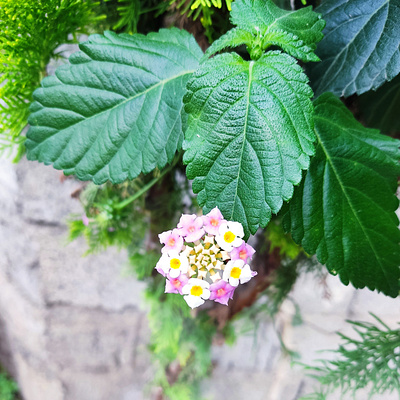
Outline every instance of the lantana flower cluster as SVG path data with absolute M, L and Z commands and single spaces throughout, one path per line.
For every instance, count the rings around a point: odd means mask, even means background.
M 166 278 L 165 293 L 178 293 L 182 295 L 189 306 L 193 308 L 200 306 L 209 299 L 222 304 L 227 305 L 238 285 L 247 282 L 258 273 L 251 270 L 248 263 L 256 251 L 243 240 L 244 233 L 242 225 L 238 222 L 228 221 L 224 219 L 219 209 L 216 207 L 206 215 L 200 216 L 193 214 L 183 214 L 176 228 L 159 234 L 160 243 L 164 245 L 162 249 L 162 255 L 156 266 L 156 270 Z

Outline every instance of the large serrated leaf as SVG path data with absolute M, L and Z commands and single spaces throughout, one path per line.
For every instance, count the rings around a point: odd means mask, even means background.
M 400 74 L 396 78 L 380 87 L 376 92 L 370 91 L 359 97 L 359 103 L 362 114 L 368 126 L 379 129 L 384 133 L 389 134 L 395 134 L 396 132 L 400 132 L 400 120 L 399 116 L 400 104 Z
M 184 162 L 188 164 L 187 177 L 194 180 L 193 189 L 198 194 L 198 202 L 208 211 L 217 205 L 227 219 L 238 221 L 243 224 L 247 235 L 256 231 L 259 225 L 266 226 L 272 213 L 277 213 L 285 200 L 291 199 L 293 187 L 301 181 L 302 170 L 308 167 L 310 156 L 314 153 L 313 108 L 310 99 L 312 92 L 307 83 L 308 79 L 292 57 L 278 52 L 269 52 L 256 61 L 244 61 L 238 54 L 229 53 L 217 56 L 200 66 L 187 85 L 188 91 L 184 99 L 185 109 L 189 116 L 188 125 L 183 146 L 185 150 Z
M 400 262 L 400 232 L 398 228 L 398 219 L 395 213 L 399 203 L 395 194 L 397 186 L 397 178 L 400 173 L 399 164 L 400 154 L 399 147 L 400 141 L 381 135 L 378 131 L 366 128 L 356 121 L 352 115 L 340 101 L 331 94 L 325 94 L 315 101 L 315 127 L 317 135 L 318 145 L 302 184 L 297 188 L 289 206 L 289 212 L 285 217 L 285 228 L 290 230 L 295 241 L 303 246 L 308 253 L 317 255 L 318 260 L 327 266 L 332 273 L 338 273 L 342 282 L 346 284 L 350 282 L 357 288 L 369 287 L 394 297 L 399 294 Z
M 321 12 L 326 22 L 325 35 L 318 47 L 317 54 L 323 62 L 316 65 L 310 65 L 310 76 L 313 88 L 317 96 L 326 91 L 332 92 L 340 96 L 349 96 L 355 93 L 360 94 L 372 89 L 376 89 L 384 83 L 395 77 L 400 71 L 400 0 L 376 0 L 372 1 L 358 0 L 326 0 L 316 11 Z
M 175 28 L 146 35 L 120 35 L 110 32 L 100 35 L 92 35 L 87 42 L 80 45 L 81 51 L 70 56 L 70 64 L 58 69 L 55 76 L 44 79 L 41 87 L 35 91 L 29 122 L 31 127 L 27 135 L 28 158 L 49 164 L 70 174 L 75 174 L 80 180 L 93 180 L 97 185 L 108 180 L 115 183 L 134 178 L 142 172 L 146 173 L 171 161 L 176 151 L 181 145 L 183 138 L 181 119 L 182 100 L 187 82 L 203 54 L 193 37 L 188 33 Z
M 284 51 L 293 56 L 304 61 L 320 61 L 314 52 L 316 45 L 323 37 L 322 30 L 326 23 L 321 19 L 321 15 L 313 12 L 311 7 L 307 7 L 296 11 L 287 11 L 280 8 L 273 3 L 272 0 L 236 0 L 232 5 L 231 20 L 232 24 L 237 26 L 237 30 L 234 35 L 228 31 L 229 36 L 225 35 L 212 44 L 205 55 L 211 55 L 227 47 L 231 47 L 236 46 L 239 38 L 242 40 L 239 44 L 246 44 L 251 54 L 256 49 L 264 50 L 273 45 L 281 47 Z M 250 39 L 244 35 L 245 30 L 253 36 L 252 44 Z M 261 56 L 261 52 L 257 51 L 258 56 Z

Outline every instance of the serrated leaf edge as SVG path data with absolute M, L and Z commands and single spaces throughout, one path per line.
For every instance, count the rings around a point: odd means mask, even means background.
M 374 246 L 369 237 L 369 236 L 365 230 L 363 225 L 358 217 L 357 213 L 354 208 L 352 203 L 349 198 L 346 190 L 334 165 L 331 160 L 331 158 L 326 149 L 316 129 L 315 128 L 315 133 L 319 144 L 324 153 L 326 158 L 326 162 L 328 162 L 333 171 L 349 206 L 362 231 L 367 239 L 367 241 L 374 254 L 377 261 L 382 271 L 384 276 L 387 277 L 387 275 L 380 259 L 376 251 Z M 319 119 L 324 120 L 332 124 L 332 120 L 326 118 L 315 114 L 315 120 Z M 327 264 L 328 268 L 333 268 L 331 267 Z M 325 259 L 320 261 L 325 262 Z

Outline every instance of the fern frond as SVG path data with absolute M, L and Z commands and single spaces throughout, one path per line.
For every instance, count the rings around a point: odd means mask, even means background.
M 340 388 L 341 393 L 351 392 L 354 396 L 359 389 L 369 388 L 369 398 L 376 394 L 397 391 L 400 395 L 400 329 L 391 329 L 376 316 L 371 314 L 377 321 L 376 325 L 369 323 L 348 321 L 360 338 L 356 339 L 339 333 L 343 343 L 334 353 L 339 357 L 335 361 L 319 360 L 320 365 L 305 367 L 321 384 L 324 391 L 331 392 Z
M 24 152 L 23 141 L 20 136 L 26 124 L 33 92 L 46 73 L 45 69 L 51 57 L 55 56 L 54 52 L 60 44 L 76 42 L 76 33 L 85 33 L 88 26 L 93 25 L 104 18 L 93 13 L 100 2 L 88 0 L 49 0 L 42 2 L 35 0 L 26 0 L 16 2 L 12 0 L 0 0 L 0 130 L 0 153 L 9 152 L 14 146 L 14 153 L 17 161 Z

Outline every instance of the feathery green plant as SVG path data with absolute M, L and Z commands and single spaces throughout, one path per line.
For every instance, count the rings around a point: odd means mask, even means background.
M 210 352 L 212 340 L 216 330 L 215 326 L 208 315 L 201 311 L 194 319 L 183 299 L 180 295 L 165 296 L 164 291 L 164 282 L 156 282 L 146 291 L 146 299 L 151 306 L 148 318 L 152 333 L 150 347 L 158 367 L 153 383 L 162 387 L 163 391 L 170 400 L 199 400 L 199 384 L 209 373 L 212 365 Z
M 113 26 L 113 30 L 118 31 L 123 31 L 131 34 L 139 32 L 138 26 L 140 22 L 143 26 L 148 24 L 148 18 L 143 18 L 147 13 L 152 17 L 157 17 L 167 11 L 169 4 L 167 1 L 153 0 L 118 0 L 118 4 L 116 8 L 118 16 L 117 20 Z
M 100 21 L 103 17 L 94 13 L 100 2 L 89 0 L 48 0 L 44 1 L 32 0 L 17 1 L 9 0 L 0 0 L 0 116 L 0 153 L 12 154 L 17 162 L 24 152 L 24 138 L 20 135 L 26 125 L 33 91 L 39 86 L 40 82 L 46 74 L 46 67 L 52 57 L 57 57 L 61 55 L 55 53 L 58 46 L 64 43 L 77 43 L 77 33 L 86 33 L 86 27 L 93 25 Z
M 339 388 L 342 394 L 351 393 L 354 397 L 360 389 L 369 388 L 369 398 L 377 394 L 396 391 L 400 394 L 400 329 L 392 329 L 375 315 L 371 313 L 378 323 L 377 325 L 365 322 L 348 321 L 359 335 L 360 339 L 355 339 L 340 333 L 339 334 L 344 343 L 334 352 L 338 355 L 338 359 L 333 361 L 319 360 L 321 366 L 310 366 L 306 367 L 319 382 L 322 386 L 320 395 L 326 395 Z

